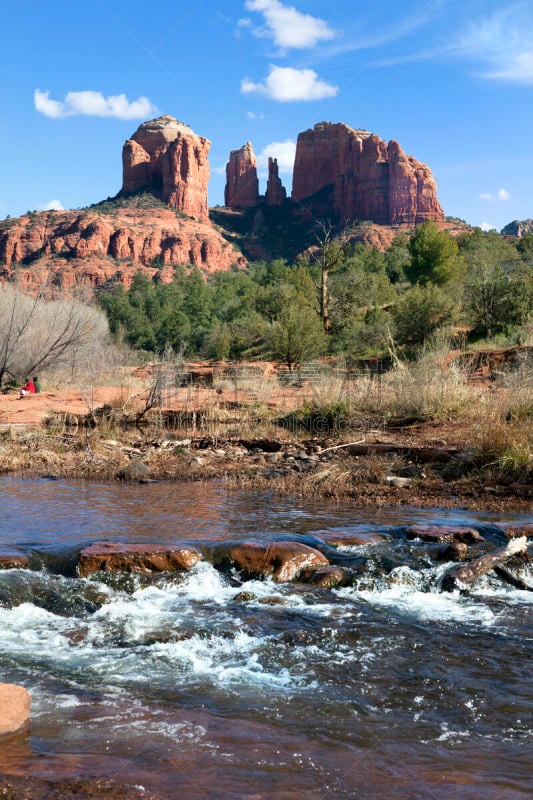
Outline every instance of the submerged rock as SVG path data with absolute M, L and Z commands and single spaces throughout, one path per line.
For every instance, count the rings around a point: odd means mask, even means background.
M 104 778 L 94 778 L 63 781 L 50 781 L 39 778 L 28 776 L 1 774 L 0 779 L 0 794 L 3 800 L 78 800 L 82 798 L 89 800 L 97 800 L 97 798 L 106 798 L 106 800 L 160 800 L 157 796 L 140 787 L 123 784 Z
M 0 736 L 5 736 L 22 731 L 29 727 L 30 710 L 31 700 L 29 692 L 24 688 L 14 684 L 0 683 Z

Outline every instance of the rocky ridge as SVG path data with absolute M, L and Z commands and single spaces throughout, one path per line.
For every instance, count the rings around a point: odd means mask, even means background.
M 97 287 L 112 279 L 129 285 L 136 271 L 141 270 L 153 278 L 157 273 L 164 282 L 172 281 L 175 266 L 192 264 L 208 273 L 228 269 L 234 264 L 244 266 L 246 262 L 241 253 L 236 251 L 207 220 L 181 216 L 167 207 L 144 208 L 134 203 L 121 207 L 96 207 L 82 211 L 54 211 L 34 213 L 0 223 L 0 270 L 0 279 L 9 278 L 16 264 L 19 283 L 32 290 L 44 282 L 69 288 L 80 284 Z

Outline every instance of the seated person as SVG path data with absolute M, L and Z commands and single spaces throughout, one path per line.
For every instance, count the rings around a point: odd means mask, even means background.
M 23 397 L 36 392 L 36 388 L 34 383 L 32 380 L 28 379 L 24 386 L 20 390 L 19 397 Z
M 34 376 L 33 379 L 33 383 L 35 388 L 35 392 L 40 394 L 42 390 L 40 382 L 38 378 L 38 376 Z

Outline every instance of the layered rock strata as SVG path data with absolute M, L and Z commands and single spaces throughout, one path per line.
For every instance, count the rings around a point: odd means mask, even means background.
M 231 151 L 226 168 L 225 205 L 233 209 L 242 209 L 257 206 L 259 201 L 259 193 L 257 171 L 257 163 L 252 144 L 249 141 L 238 150 Z
M 323 122 L 298 135 L 293 179 L 292 200 L 307 207 L 312 213 L 323 213 L 325 203 L 331 205 L 337 221 L 369 220 L 382 225 L 417 225 L 429 219 L 444 221 L 444 215 L 437 198 L 436 183 L 428 166 L 405 154 L 398 142 L 392 141 L 388 144 L 376 135 L 363 130 L 353 129 L 344 124 Z
M 124 145 L 122 154 L 123 168 L 123 178 L 122 193 L 129 194 L 145 189 L 149 191 L 172 207 L 187 214 L 191 214 L 206 218 L 208 214 L 207 190 L 210 173 L 208 155 L 211 143 L 204 137 L 199 136 L 188 126 L 168 115 L 153 120 L 144 122 Z
M 119 280 L 128 286 L 135 271 L 142 269 L 152 278 L 157 272 L 165 283 L 172 280 L 175 266 L 192 264 L 207 272 L 229 269 L 234 264 L 244 266 L 246 262 L 206 219 L 179 219 L 172 210 L 163 208 L 145 209 L 124 207 L 106 214 L 91 210 L 83 212 L 42 212 L 0 222 L 0 262 L 5 263 L 0 269 L 0 279 L 10 277 L 12 266 L 18 264 L 17 274 L 21 283 L 31 290 L 46 278 L 67 288 L 81 282 L 96 287 L 110 280 Z

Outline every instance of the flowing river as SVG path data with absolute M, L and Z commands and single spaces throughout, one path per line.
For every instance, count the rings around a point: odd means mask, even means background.
M 0 742 L 0 771 L 52 778 L 107 776 L 146 788 L 164 798 L 186 797 L 190 800 L 315 800 L 330 797 L 352 800 L 511 800 L 529 797 L 532 785 L 531 605 L 533 594 L 502 584 L 493 576 L 482 577 L 466 594 L 438 592 L 438 577 L 444 567 L 427 556 L 428 546 L 395 534 L 406 524 L 469 525 L 499 543 L 503 526 L 531 520 L 521 516 L 408 509 L 362 511 L 340 506 L 226 492 L 217 484 L 95 484 L 0 477 L 0 528 L 2 549 L 30 554 L 33 569 L 0 571 L 0 680 L 24 685 L 32 694 L 31 735 Z M 75 552 L 99 541 L 205 545 L 226 540 L 322 537 L 327 531 L 341 538 L 358 533 L 362 544 L 341 546 L 342 553 L 364 556 L 381 567 L 363 574 L 354 586 L 330 590 L 255 580 L 242 583 L 203 560 L 189 572 L 153 577 L 96 575 L 83 580 L 68 572 Z M 256 596 L 247 603 L 234 600 L 243 590 Z M 531 570 L 524 567 L 523 576 L 531 582 Z

